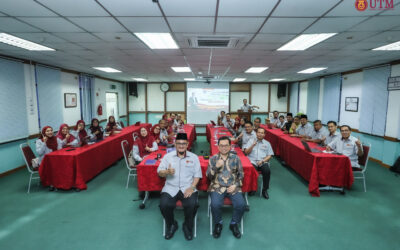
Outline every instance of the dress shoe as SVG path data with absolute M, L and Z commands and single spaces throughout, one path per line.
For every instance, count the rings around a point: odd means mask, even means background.
M 265 199 L 269 199 L 269 195 L 267 191 L 268 190 L 264 190 L 262 191 L 262 195 Z
M 230 224 L 230 227 L 229 227 L 232 232 L 234 236 L 235 237 L 239 239 L 240 237 L 241 239 L 241 233 L 239 229 L 238 224 Z
M 175 222 L 169 227 L 168 227 L 165 235 L 165 239 L 169 240 L 170 239 L 174 236 L 174 234 L 178 228 L 178 224 L 177 221 L 173 221 Z
M 246 212 L 250 211 L 250 209 L 249 205 L 245 205 L 245 210 Z
M 184 233 L 185 239 L 189 241 L 193 239 L 192 230 L 191 230 L 187 227 L 185 223 L 183 223 L 182 228 L 182 229 Z
M 218 223 L 216 224 L 215 224 L 213 233 L 213 237 L 215 238 L 219 238 L 221 234 L 222 228 L 223 228 L 222 224 Z
M 254 191 L 252 191 L 247 194 L 250 196 L 254 196 L 256 192 Z

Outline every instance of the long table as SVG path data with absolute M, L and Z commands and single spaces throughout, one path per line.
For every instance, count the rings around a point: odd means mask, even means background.
M 299 138 L 289 136 L 279 129 L 270 129 L 265 125 L 259 125 L 266 130 L 265 139 L 269 141 L 274 151 L 275 155 L 279 156 L 284 161 L 302 177 L 309 182 L 309 191 L 312 196 L 320 196 L 319 185 L 323 185 L 343 187 L 350 189 L 353 183 L 354 179 L 350 161 L 347 156 L 322 153 L 312 153 L 305 150 L 304 147 Z M 317 148 L 322 151 L 325 148 L 318 147 L 317 143 L 309 143 L 311 148 Z
M 161 191 L 165 183 L 165 178 L 159 177 L 157 173 L 157 169 L 162 159 L 156 161 L 154 164 L 146 164 L 146 159 L 155 159 L 157 156 L 157 154 L 161 154 L 162 158 L 166 153 L 166 147 L 159 147 L 159 150 L 148 155 L 137 167 L 137 177 L 138 187 L 139 191 L 146 191 L 146 196 L 143 205 L 146 201 L 148 196 L 148 191 Z M 257 185 L 258 173 L 247 158 L 239 148 L 234 148 L 240 158 L 242 162 L 244 173 L 244 177 L 242 189 L 243 192 L 257 191 Z M 204 159 L 203 155 L 198 157 L 200 162 L 203 177 L 198 184 L 197 189 L 202 191 L 206 191 L 209 185 L 209 181 L 206 177 L 206 173 L 208 166 L 209 159 Z M 219 151 L 214 143 L 210 143 L 212 155 Z M 196 138 L 194 135 L 193 137 L 189 130 L 187 130 L 188 138 Z M 185 132 L 187 128 L 185 125 Z M 217 129 L 223 129 L 222 127 Z M 220 133 L 218 136 L 222 136 Z M 189 140 L 189 146 L 191 143 Z
M 106 137 L 105 139 L 97 143 L 77 148 L 65 148 L 45 155 L 39 168 L 39 172 L 42 184 L 45 186 L 53 186 L 60 189 L 66 189 L 77 188 L 82 190 L 87 188 L 86 183 L 94 177 L 120 159 L 123 155 L 121 147 L 121 141 L 127 140 L 131 146 L 133 142 L 132 133 L 136 132 L 138 133 L 141 127 L 151 128 L 151 124 L 145 123 L 138 126 L 130 126 L 123 129 L 120 133 Z

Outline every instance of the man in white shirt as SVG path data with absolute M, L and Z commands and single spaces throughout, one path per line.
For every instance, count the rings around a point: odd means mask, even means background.
M 230 114 L 231 113 L 227 113 L 226 115 L 226 119 L 223 125 L 225 125 L 223 126 L 230 130 L 233 129 L 233 128 L 235 124 L 235 123 L 234 119 L 231 119 Z
M 244 112 L 249 112 L 249 111 L 254 109 L 255 108 L 259 108 L 258 106 L 249 104 L 247 103 L 247 99 L 243 99 L 243 105 L 241 106 L 241 110 Z
M 363 150 L 362 145 L 360 140 L 352 136 L 351 135 L 351 130 L 350 126 L 346 125 L 342 125 L 340 128 L 342 138 L 339 137 L 330 143 L 328 145 L 326 150 L 329 151 L 334 151 L 342 154 L 348 156 L 351 162 L 352 167 L 355 168 L 360 168 L 360 166 L 358 162 L 358 157 L 364 156 L 363 155 Z
M 327 145 L 333 141 L 337 138 L 341 137 L 340 133 L 337 132 L 337 123 L 334 121 L 328 121 L 327 125 L 328 127 L 329 134 L 324 138 L 322 138 L 324 146 L 325 145 Z
M 274 125 L 276 125 L 278 123 L 279 119 L 279 115 L 278 111 L 273 111 L 273 116 L 270 120 L 270 123 Z
M 303 137 L 301 138 L 307 137 L 311 137 L 312 134 L 314 130 L 312 126 L 308 123 L 308 119 L 307 115 L 301 115 L 300 120 L 300 125 L 296 130 L 296 134 L 292 134 L 291 136 L 298 137 Z
M 320 144 L 322 143 L 324 138 L 326 138 L 327 135 L 328 137 L 328 132 L 325 127 L 322 126 L 322 122 L 320 120 L 316 120 L 315 122 L 314 120 L 314 129 L 310 136 L 308 136 L 306 137 L 306 141 L 313 142 Z
M 192 233 L 194 217 L 196 213 L 197 206 L 198 194 L 196 187 L 202 175 L 200 163 L 197 155 L 186 150 L 188 146 L 187 134 L 183 133 L 178 133 L 176 139 L 175 148 L 176 146 L 176 151 L 168 153 L 163 157 L 157 171 L 158 175 L 163 178 L 167 178 L 161 193 L 160 202 L 160 210 L 166 222 L 167 228 L 165 236 L 167 240 L 171 239 L 178 228 L 178 225 L 174 218 L 174 210 L 176 206 L 176 201 L 181 200 L 184 209 L 185 219 L 183 226 L 184 235 L 187 240 L 192 240 Z
M 256 139 L 256 134 L 254 130 L 253 129 L 253 125 L 251 121 L 246 121 L 244 127 L 245 127 L 245 131 L 242 132 L 236 139 L 232 139 L 236 141 L 236 142 L 241 139 L 242 150 L 243 149 L 244 150 L 246 149 L 244 148 L 247 144 L 250 139 Z

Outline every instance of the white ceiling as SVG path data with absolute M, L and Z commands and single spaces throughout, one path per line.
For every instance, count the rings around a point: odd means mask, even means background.
M 31 60 L 46 64 L 129 82 L 132 77 L 146 78 L 150 81 L 182 81 L 186 77 L 193 77 L 193 73 L 176 73 L 171 70 L 170 66 L 190 66 L 195 74 L 199 72 L 219 75 L 228 82 L 237 77 L 245 77 L 247 81 L 262 82 L 274 78 L 287 78 L 290 82 L 326 74 L 347 71 L 400 59 L 400 51 L 387 52 L 371 51 L 373 48 L 400 40 L 400 2 L 395 0 L 394 10 L 368 10 L 361 12 L 355 9 L 354 0 L 203 0 L 159 0 L 159 5 L 151 0 L 71 0 L 65 1 L 43 0 L 1 0 L 0 9 L 0 32 L 5 32 L 56 49 L 56 52 L 33 52 L 0 43 L 0 54 Z M 187 38 L 194 35 L 211 35 L 240 36 L 239 42 L 234 49 L 200 49 L 190 48 Z M 339 34 L 305 51 L 275 51 L 281 46 L 302 33 L 320 33 L 338 32 Z M 152 50 L 135 37 L 134 32 L 171 32 L 181 49 L 175 50 Z M 328 67 L 326 71 L 309 76 L 296 73 L 306 68 L 319 66 Z M 91 67 L 106 66 L 115 68 L 124 72 L 114 74 L 98 72 Z M 244 71 L 252 66 L 266 66 L 270 68 L 260 74 L 245 74 Z

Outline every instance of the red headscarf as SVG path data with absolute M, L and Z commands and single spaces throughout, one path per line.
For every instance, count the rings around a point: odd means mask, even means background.
M 57 149 L 58 144 L 57 141 L 57 137 L 53 136 L 49 138 L 48 138 L 46 142 L 46 146 L 53 151 L 56 151 Z M 40 138 L 43 142 L 44 140 L 45 133 L 48 128 L 53 128 L 50 126 L 44 126 L 46 127 L 42 128 L 42 132 L 40 136 Z
M 83 123 L 83 129 L 80 131 L 78 133 L 79 138 L 81 142 L 85 142 L 85 137 L 87 137 L 87 133 L 85 129 L 85 122 L 82 120 L 78 120 L 80 121 L 77 121 L 75 128 L 76 131 L 78 131 L 78 125 L 81 123 Z
M 107 125 L 106 126 L 106 132 L 112 131 L 114 126 L 116 126 L 116 124 L 115 117 L 113 116 L 109 116 Z M 111 117 L 114 118 L 114 122 L 110 122 Z
M 61 124 L 58 132 L 56 136 L 58 136 L 56 137 L 62 140 L 64 140 L 66 136 L 63 134 L 62 133 L 62 129 L 65 127 L 69 128 L 68 127 L 68 125 L 66 124 L 62 124 L 62 126 Z M 75 137 L 74 136 L 70 134 L 69 139 L 68 137 L 67 143 L 69 143 L 73 141 L 74 139 L 75 141 Z
M 155 124 L 151 129 L 151 134 L 155 139 L 159 138 L 160 132 L 158 132 L 157 135 L 154 131 L 157 126 L 160 130 L 160 125 L 159 124 Z
M 238 117 L 235 118 L 235 123 L 233 129 L 238 129 L 240 126 L 240 118 Z M 237 122 L 239 123 L 236 123 Z
M 146 146 L 150 148 L 152 148 L 153 142 L 155 141 L 153 136 L 151 135 L 149 131 L 146 127 L 142 127 L 142 128 L 140 128 L 138 136 L 134 143 L 134 145 L 137 145 L 139 150 L 139 154 L 141 158 L 142 157 L 148 153 L 145 149 Z M 147 131 L 147 135 L 144 137 L 141 135 L 140 130 L 143 128 Z

